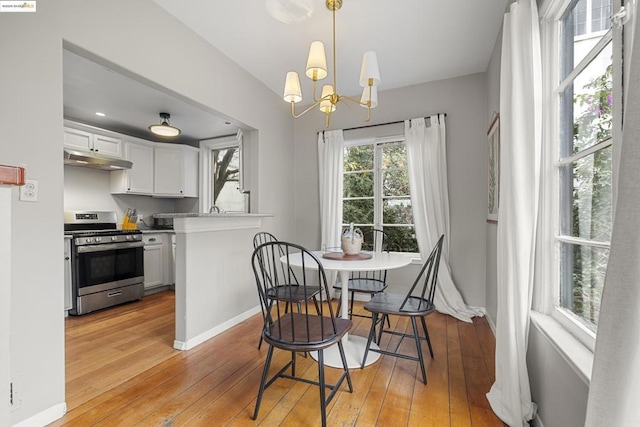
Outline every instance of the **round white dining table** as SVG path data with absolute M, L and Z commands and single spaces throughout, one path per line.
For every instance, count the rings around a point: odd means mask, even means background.
M 347 259 L 340 260 L 324 258 L 322 250 L 312 252 L 320 261 L 325 271 L 337 271 L 341 285 L 341 317 L 348 320 L 348 282 L 351 272 L 358 271 L 368 271 L 396 269 L 408 265 L 411 261 L 410 257 L 402 254 L 382 252 L 370 252 L 371 258 L 363 260 Z M 342 341 L 345 352 L 348 368 L 361 367 L 368 337 L 346 334 Z M 339 368 L 343 368 L 337 345 L 324 350 L 324 360 L 326 365 Z M 301 252 L 288 255 L 281 257 L 281 261 L 295 267 L 302 267 L 303 261 Z M 366 365 L 372 364 L 380 358 L 380 353 L 372 352 L 368 356 Z M 308 261 L 304 263 L 305 267 L 311 267 Z M 372 347 L 377 345 L 372 342 Z M 317 358 L 312 352 L 312 357 Z

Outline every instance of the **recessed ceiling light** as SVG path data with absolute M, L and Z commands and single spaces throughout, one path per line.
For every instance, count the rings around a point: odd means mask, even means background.
M 106 115 L 105 113 L 101 112 L 95 112 L 95 115 L 101 117 L 105 117 Z

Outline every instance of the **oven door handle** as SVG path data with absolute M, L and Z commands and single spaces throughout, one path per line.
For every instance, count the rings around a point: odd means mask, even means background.
M 96 245 L 77 246 L 77 253 L 86 253 L 106 251 L 110 250 L 125 249 L 140 247 L 144 247 L 144 242 L 127 242 L 123 243 L 104 244 Z

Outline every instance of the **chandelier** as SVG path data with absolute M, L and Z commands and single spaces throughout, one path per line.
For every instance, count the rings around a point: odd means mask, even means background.
M 336 110 L 337 105 L 341 100 L 354 113 L 367 123 L 370 119 L 370 110 L 378 105 L 377 92 L 377 86 L 380 82 L 380 78 L 376 54 L 374 51 L 364 52 L 359 82 L 363 90 L 361 99 L 339 94 L 337 90 L 336 73 L 336 11 L 342 7 L 342 0 L 325 0 L 326 6 L 332 13 L 333 30 L 332 34 L 333 50 L 333 85 L 323 85 L 320 98 L 316 97 L 316 82 L 327 76 L 327 66 L 324 45 L 320 40 L 312 42 L 309 53 L 305 75 L 313 81 L 313 98 L 314 104 L 298 114 L 295 113 L 295 103 L 302 102 L 302 93 L 298 73 L 294 71 L 289 71 L 286 76 L 283 100 L 291 103 L 291 113 L 294 118 L 298 118 L 318 106 L 325 115 L 327 129 L 329 126 L 331 113 Z M 354 104 L 367 109 L 366 117 L 355 109 Z

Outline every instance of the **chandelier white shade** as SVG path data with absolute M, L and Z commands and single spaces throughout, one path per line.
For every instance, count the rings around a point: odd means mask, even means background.
M 318 80 L 327 77 L 327 65 L 324 44 L 320 41 L 315 41 L 311 43 L 306 69 L 306 76 L 312 79 Z
M 343 99 L 348 108 L 366 122 L 370 121 L 370 110 L 378 105 L 377 87 L 380 83 L 380 76 L 376 53 L 372 51 L 365 52 L 363 56 L 359 83 L 364 89 L 360 99 L 338 93 L 336 73 L 336 31 L 335 16 L 336 12 L 342 5 L 342 0 L 325 0 L 326 7 L 332 12 L 333 33 L 332 69 L 333 77 L 333 84 L 323 85 L 320 98 L 316 98 L 316 82 L 328 76 L 328 70 L 324 44 L 320 41 L 313 41 L 310 47 L 305 74 L 313 83 L 313 104 L 297 115 L 295 111 L 295 104 L 303 100 L 301 87 L 298 73 L 294 71 L 289 71 L 286 76 L 283 99 L 291 104 L 291 113 L 293 117 L 297 118 L 310 111 L 317 106 L 326 116 L 326 127 L 329 127 L 331 113 L 335 111 L 339 102 Z M 366 117 L 362 116 L 357 110 L 352 107 L 349 102 L 367 109 Z
M 297 72 L 291 71 L 287 73 L 286 77 L 284 95 L 284 101 L 296 103 L 302 101 L 302 95 L 300 83 L 299 78 Z
M 376 87 L 380 82 L 380 77 L 376 53 L 372 51 L 368 51 L 363 55 L 363 59 L 361 69 L 360 79 L 359 83 L 361 87 L 367 87 L 369 84 L 369 79 L 373 79 L 373 84 L 372 86 Z

